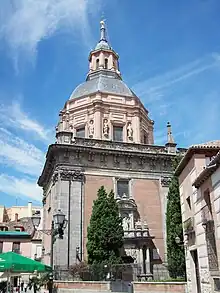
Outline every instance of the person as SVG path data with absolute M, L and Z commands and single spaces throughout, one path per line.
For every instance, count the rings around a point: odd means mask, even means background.
M 27 292 L 27 287 L 28 287 L 27 283 L 24 283 L 24 291 Z
M 23 292 L 24 286 L 24 282 L 25 281 L 21 280 L 20 287 L 22 292 Z

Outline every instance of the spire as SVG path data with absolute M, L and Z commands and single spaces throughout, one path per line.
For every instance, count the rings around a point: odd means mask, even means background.
M 168 151 L 168 153 L 176 153 L 176 145 L 178 144 L 176 144 L 172 135 L 172 131 L 170 122 L 168 122 L 167 125 L 167 143 L 165 145 Z
M 172 131 L 170 122 L 168 122 L 167 125 L 167 142 L 173 144 L 174 143 L 174 139 L 172 135 Z
M 102 20 L 100 22 L 100 39 L 98 43 L 95 48 L 95 50 L 102 49 L 112 50 L 111 49 L 111 48 L 109 44 L 108 43 L 106 35 L 106 27 L 105 22 L 106 21 Z

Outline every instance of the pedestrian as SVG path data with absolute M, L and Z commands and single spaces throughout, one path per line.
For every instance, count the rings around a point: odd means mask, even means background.
M 25 281 L 21 280 L 20 286 L 21 288 L 22 293 L 23 292 L 24 286 L 24 282 Z
M 24 291 L 27 292 L 27 287 L 28 287 L 27 283 L 24 283 Z

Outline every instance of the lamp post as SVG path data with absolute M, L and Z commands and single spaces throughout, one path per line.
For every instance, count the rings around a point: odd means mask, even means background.
M 52 293 L 53 291 L 53 274 L 51 273 L 49 274 L 48 289 L 49 293 Z
M 176 244 L 179 246 L 183 247 L 184 246 L 184 242 L 182 242 L 179 236 L 176 236 L 175 239 Z
M 65 217 L 65 215 L 60 209 L 53 215 L 53 219 L 51 225 L 51 229 L 49 230 L 37 230 L 43 233 L 51 236 L 51 242 L 50 261 L 50 265 L 52 268 L 53 270 L 53 246 L 56 240 L 56 238 L 57 234 L 59 239 L 63 239 L 64 231 L 67 225 L 67 221 Z M 35 215 L 33 216 L 32 217 L 32 222 L 35 229 L 39 226 L 41 219 L 42 218 L 36 215 Z

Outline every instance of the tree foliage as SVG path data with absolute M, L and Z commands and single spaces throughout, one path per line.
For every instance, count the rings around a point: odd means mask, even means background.
M 103 185 L 98 191 L 98 196 L 93 205 L 93 209 L 90 221 L 88 228 L 88 240 L 87 245 L 88 259 L 88 263 L 93 265 L 102 264 L 110 265 L 113 264 L 118 264 L 122 262 L 120 255 L 120 251 L 123 244 L 123 230 L 121 217 L 119 215 L 119 211 L 117 203 L 114 197 L 113 191 L 107 194 Z
M 185 260 L 184 247 L 176 243 L 176 236 L 183 240 L 183 231 L 182 224 L 181 207 L 180 203 L 179 184 L 177 176 L 173 175 L 169 187 L 167 202 L 166 224 L 167 230 L 167 254 L 168 268 L 170 275 L 170 277 L 175 278 L 185 276 Z M 176 156 L 173 163 L 173 169 L 175 170 L 181 158 Z

